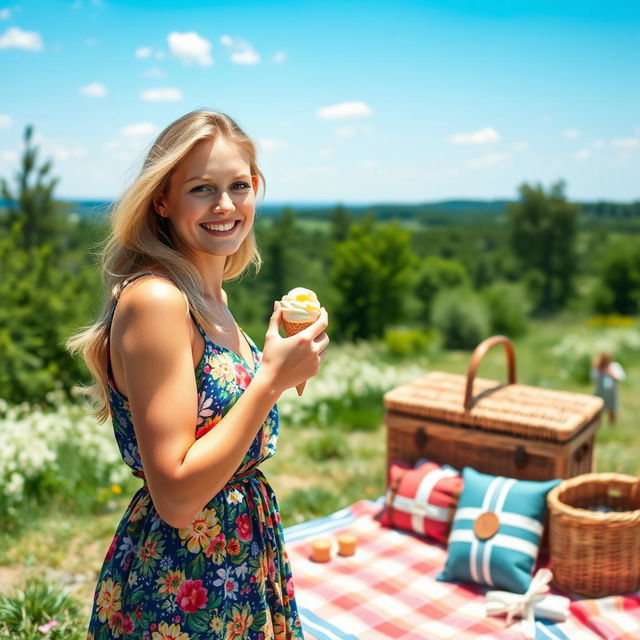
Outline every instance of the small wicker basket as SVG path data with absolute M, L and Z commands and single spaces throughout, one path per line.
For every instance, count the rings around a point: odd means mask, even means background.
M 548 495 L 550 531 L 549 536 L 551 569 L 554 576 L 554 584 L 559 590 L 590 597 L 597 597 L 634 591 L 640 588 L 640 478 L 616 473 L 589 473 L 565 480 L 555 487 Z M 605 507 L 613 510 L 609 512 L 593 511 L 593 507 Z

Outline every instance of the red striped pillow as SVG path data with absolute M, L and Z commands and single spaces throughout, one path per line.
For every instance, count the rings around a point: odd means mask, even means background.
M 411 531 L 429 537 L 446 544 L 459 497 L 463 488 L 462 476 L 454 469 L 446 465 L 442 466 L 434 462 L 425 461 L 413 470 L 407 463 L 400 461 L 392 461 L 388 471 L 388 486 L 386 496 L 386 505 L 380 523 L 385 526 Z

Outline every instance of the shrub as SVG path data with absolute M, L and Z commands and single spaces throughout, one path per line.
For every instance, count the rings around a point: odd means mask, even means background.
M 56 405 L 55 411 L 43 411 L 41 407 L 27 405 L 10 406 L 0 399 L 0 528 L 8 530 L 32 509 L 39 507 L 53 508 L 66 505 L 80 512 L 97 512 L 109 507 L 113 494 L 138 484 L 121 458 L 109 423 L 99 425 L 90 415 L 88 406 L 71 405 L 61 401 L 64 394 L 51 392 L 50 401 Z
M 349 453 L 349 448 L 348 444 L 345 440 L 344 434 L 336 428 L 324 431 L 318 436 L 313 438 L 306 443 L 304 449 L 307 456 L 313 460 L 321 462 L 333 458 L 345 458 Z
M 490 334 L 490 327 L 489 314 L 483 300 L 477 294 L 467 289 L 459 288 L 439 293 L 434 301 L 432 320 L 435 327 L 442 334 L 444 347 L 454 349 L 472 349 Z
M 431 336 L 423 331 L 416 329 L 388 329 L 384 334 L 383 342 L 390 354 L 396 356 L 407 356 L 415 353 L 424 350 L 431 341 Z
M 625 240 L 617 243 L 610 248 L 605 258 L 601 271 L 601 280 L 592 297 L 592 303 L 594 311 L 601 313 L 635 314 L 640 308 L 640 242 Z
M 465 266 L 458 261 L 437 256 L 430 256 L 422 261 L 418 270 L 415 292 L 422 306 L 423 317 L 427 320 L 431 317 L 433 302 L 440 291 L 461 287 L 465 288 L 470 286 L 470 280 Z
M 516 284 L 505 282 L 496 282 L 483 290 L 482 296 L 487 305 L 489 313 L 490 329 L 492 334 L 500 334 L 515 338 L 525 334 L 527 330 L 527 318 L 531 309 L 531 305 L 522 287 Z

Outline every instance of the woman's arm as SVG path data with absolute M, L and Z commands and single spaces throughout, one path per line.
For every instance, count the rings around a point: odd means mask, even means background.
M 191 348 L 192 322 L 186 310 L 183 295 L 173 284 L 147 279 L 123 295 L 118 305 L 112 338 L 121 358 L 133 421 L 145 474 L 153 502 L 161 518 L 174 527 L 185 527 L 197 512 L 226 484 L 241 463 L 257 432 L 284 390 L 317 373 L 320 359 L 317 354 L 328 345 L 328 337 L 318 343 L 312 339 L 327 327 L 326 311 L 314 325 L 297 335 L 299 340 L 283 349 L 283 345 L 274 345 L 272 358 L 265 358 L 268 342 L 286 342 L 278 334 L 279 311 L 273 311 L 261 364 L 249 386 L 215 428 L 195 441 L 198 398 Z

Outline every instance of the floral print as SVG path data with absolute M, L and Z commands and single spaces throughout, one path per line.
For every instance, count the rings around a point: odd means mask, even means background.
M 176 529 L 160 519 L 154 507 L 146 483 L 135 493 L 120 522 L 105 557 L 96 588 L 92 613 L 87 634 L 88 640 L 265 640 L 304 640 L 296 604 L 289 561 L 286 553 L 276 498 L 271 487 L 256 465 L 275 454 L 278 431 L 278 409 L 274 405 L 233 477 L 184 528 Z M 195 322 L 205 341 L 205 353 L 195 372 L 198 388 L 198 414 L 195 437 L 201 437 L 220 421 L 250 383 L 253 372 L 240 356 L 210 341 L 201 326 Z M 115 436 L 123 459 L 135 475 L 144 480 L 144 472 L 139 454 L 127 399 L 116 390 L 108 361 L 110 404 Z M 260 352 L 247 335 L 252 350 L 254 371 L 260 364 Z

